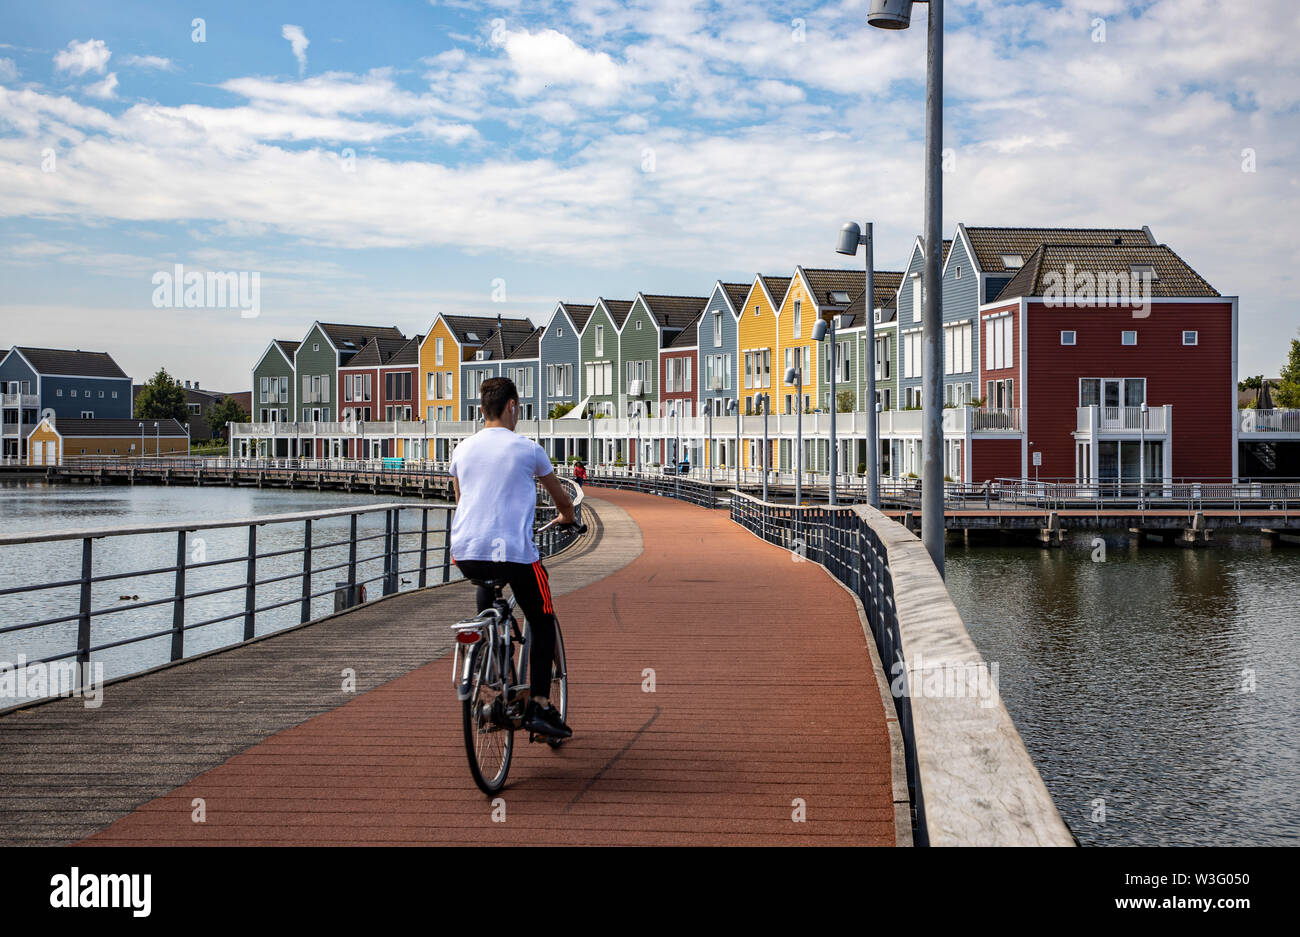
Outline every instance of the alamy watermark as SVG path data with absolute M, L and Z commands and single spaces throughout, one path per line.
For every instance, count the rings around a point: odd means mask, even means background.
M 85 709 L 97 709 L 103 704 L 103 662 L 90 662 L 60 661 L 28 663 L 25 655 L 19 654 L 15 663 L 0 660 L 0 705 L 54 697 L 82 697 Z
M 1051 270 L 1043 275 L 1044 303 L 1046 307 L 1109 307 L 1132 306 L 1132 318 L 1147 318 L 1150 314 L 1153 281 L 1155 277 L 1153 270 L 1103 271 L 1076 270 L 1074 263 L 1067 263 L 1063 271 Z
M 157 271 L 151 280 L 155 287 L 152 298 L 154 308 L 239 308 L 241 318 L 257 318 L 260 314 L 260 273 L 244 271 L 192 271 L 186 272 L 183 264 L 175 264 L 172 271 Z
M 927 663 L 919 652 L 912 661 L 905 663 L 900 654 L 891 668 L 893 676 L 890 686 L 894 698 L 977 698 L 982 709 L 996 706 L 999 698 L 998 685 L 999 664 L 982 661 L 967 663 Z

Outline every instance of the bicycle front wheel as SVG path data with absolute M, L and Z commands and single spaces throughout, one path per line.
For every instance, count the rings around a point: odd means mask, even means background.
M 513 682 L 509 674 L 500 684 L 494 684 L 486 678 L 490 671 L 489 648 L 480 644 L 474 651 L 476 658 L 471 667 L 473 678 L 470 695 L 463 703 L 463 730 L 470 770 L 476 784 L 485 794 L 493 794 L 504 788 L 512 757 L 514 736 L 513 729 L 507 728 L 504 689 Z
M 563 722 L 567 723 L 569 696 L 568 688 L 567 667 L 561 630 L 557 618 L 555 622 L 555 652 L 552 664 L 550 691 L 550 701 L 558 712 Z M 559 747 L 565 741 L 561 739 L 548 739 L 547 743 L 554 749 Z

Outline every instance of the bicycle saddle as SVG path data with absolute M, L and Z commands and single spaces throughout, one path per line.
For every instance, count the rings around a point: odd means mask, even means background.
M 508 580 L 504 579 L 470 579 L 471 583 L 477 586 L 484 586 L 498 590 L 502 589 L 508 585 Z

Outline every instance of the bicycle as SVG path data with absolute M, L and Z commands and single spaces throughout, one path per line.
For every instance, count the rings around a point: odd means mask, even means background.
M 452 680 L 462 705 L 463 730 L 470 770 L 476 785 L 486 794 L 498 793 L 505 785 L 513 753 L 514 733 L 521 728 L 530 693 L 529 661 L 531 629 L 526 620 L 522 631 L 515 617 L 516 599 L 503 597 L 506 580 L 470 580 L 476 585 L 485 585 L 494 590 L 494 603 L 474 617 L 451 625 L 456 638 Z M 552 662 L 550 700 L 563 721 L 567 721 L 568 688 L 566 659 L 558 616 L 555 620 L 555 654 Z M 554 750 L 564 741 L 528 733 L 530 743 L 541 737 Z M 579 534 L 587 532 L 587 525 L 577 522 L 572 525 Z

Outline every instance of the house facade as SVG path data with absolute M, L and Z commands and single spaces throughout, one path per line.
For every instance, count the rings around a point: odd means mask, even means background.
M 623 402 L 620 398 L 620 378 L 622 363 L 620 344 L 620 329 L 631 311 L 633 301 L 600 299 L 595 304 L 580 337 L 580 359 L 582 367 L 581 397 L 588 399 L 588 412 L 612 417 L 621 413 Z
M 765 394 L 771 395 L 771 413 L 778 413 L 782 373 L 780 369 L 778 314 L 792 278 L 756 275 L 742 304 L 737 321 L 737 357 L 741 371 L 740 392 L 743 396 L 744 414 L 762 414 L 758 400 Z M 764 464 L 760 444 L 742 450 L 742 460 L 746 468 Z M 774 459 L 775 442 L 769 440 L 769 460 Z
M 593 306 L 575 303 L 559 302 L 546 326 L 542 328 L 538 344 L 539 367 L 543 376 L 540 386 L 539 412 L 544 416 L 549 414 L 558 406 L 575 404 L 579 402 L 582 367 L 580 341 L 581 332 L 592 312 Z M 551 451 L 552 459 L 559 454 Z
M 9 349 L 0 360 L 0 437 L 5 458 L 25 461 L 27 437 L 43 416 L 52 413 L 56 419 L 130 419 L 133 415 L 132 380 L 107 353 L 25 346 L 16 346 Z

